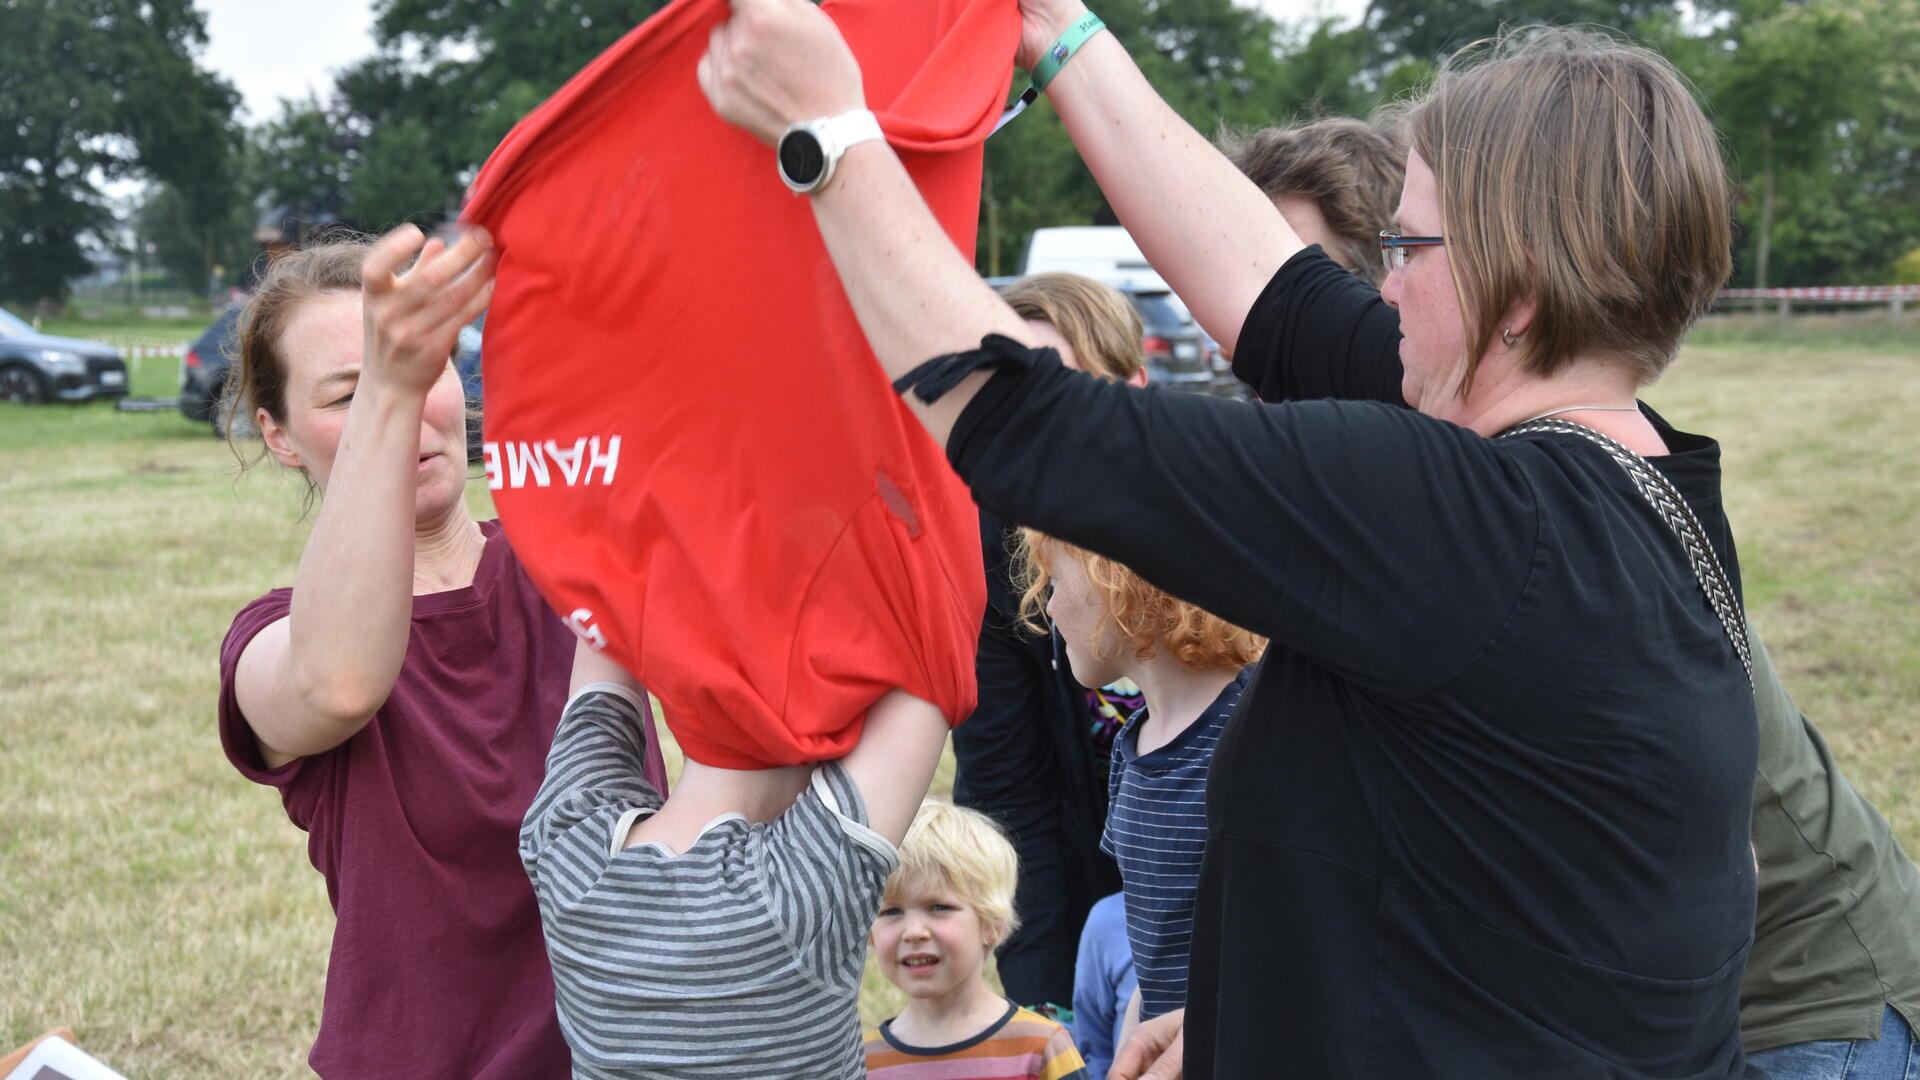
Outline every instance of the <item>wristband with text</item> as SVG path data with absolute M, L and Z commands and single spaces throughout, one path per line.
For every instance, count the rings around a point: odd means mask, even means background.
M 1096 15 L 1089 12 L 1069 26 L 1036 64 L 1033 73 L 1033 86 L 1042 93 L 1065 64 L 1087 41 L 1106 28 L 1104 22 Z
M 997 132 L 1034 102 L 1065 64 L 1087 41 L 1106 28 L 1104 22 L 1090 11 L 1070 25 L 1034 66 L 1032 83 L 1002 115 L 995 125 L 994 132 Z

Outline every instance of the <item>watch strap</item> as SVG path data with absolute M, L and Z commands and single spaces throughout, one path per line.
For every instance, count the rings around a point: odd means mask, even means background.
M 851 147 L 863 142 L 884 139 L 884 134 L 874 112 L 861 108 L 814 121 L 812 125 L 819 136 L 829 157 L 836 158 Z

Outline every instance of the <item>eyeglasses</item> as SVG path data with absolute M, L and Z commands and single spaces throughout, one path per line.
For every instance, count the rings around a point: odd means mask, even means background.
M 1393 229 L 1379 231 L 1379 239 L 1383 264 L 1388 273 L 1404 270 L 1407 256 L 1407 249 L 1412 248 L 1444 246 L 1444 237 L 1434 236 L 1405 236 Z

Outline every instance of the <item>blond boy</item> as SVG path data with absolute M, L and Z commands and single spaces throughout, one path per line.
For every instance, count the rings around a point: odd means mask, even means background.
M 881 972 L 910 998 L 906 1009 L 865 1038 L 869 1076 L 895 1080 L 947 1080 L 951 1077 L 1028 1077 L 1037 1080 L 1087 1080 L 1086 1068 L 1066 1028 L 1013 1003 L 987 985 L 983 974 L 988 954 L 1018 923 L 1013 904 L 1019 865 L 1011 844 L 990 817 L 931 798 L 920 808 L 900 847 L 900 864 L 887 881 L 881 908 L 871 930 L 870 943 Z

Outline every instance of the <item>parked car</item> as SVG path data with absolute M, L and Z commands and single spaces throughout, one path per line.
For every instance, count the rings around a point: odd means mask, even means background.
M 1150 382 L 1170 388 L 1203 393 L 1215 393 L 1216 373 L 1207 349 L 1205 336 L 1182 304 L 1163 286 L 1157 288 L 1130 283 L 1107 281 L 1127 298 L 1141 318 L 1143 326 L 1142 348 L 1145 356 Z M 995 277 L 986 279 L 990 286 L 1001 289 L 1019 279 L 1015 277 Z
M 467 435 L 469 464 L 479 462 L 483 455 L 483 439 L 482 350 L 485 312 L 458 333 L 453 360 L 461 381 L 468 415 Z
M 1067 226 L 1038 228 L 1031 234 L 1022 259 L 1022 273 L 1059 272 L 1076 273 L 1120 288 L 1133 287 L 1149 290 L 1169 291 L 1169 285 L 1148 262 L 1137 244 L 1122 226 Z
M 1123 286 L 1119 290 L 1127 297 L 1142 319 L 1144 330 L 1143 345 L 1151 382 L 1172 388 L 1204 393 L 1214 393 L 1215 373 L 1207 352 L 1205 335 L 1173 294 L 1166 290 Z
M 219 413 L 220 399 L 237 343 L 237 328 L 242 305 L 237 303 L 223 310 L 210 327 L 188 346 L 183 358 L 179 402 L 180 412 L 190 420 L 210 423 L 216 435 L 225 436 L 224 418 Z
M 55 401 L 78 402 L 119 398 L 128 393 L 127 368 L 117 349 L 103 343 L 43 334 L 10 313 L 0 309 L 0 400 L 25 404 Z
M 1127 294 L 1147 326 L 1145 345 L 1151 379 L 1176 388 L 1228 397 L 1245 396 L 1216 344 L 1194 321 L 1188 309 L 1146 258 L 1132 237 L 1120 226 L 1062 226 L 1036 229 L 1029 239 L 1022 261 L 1022 273 L 1072 272 L 1101 281 Z

